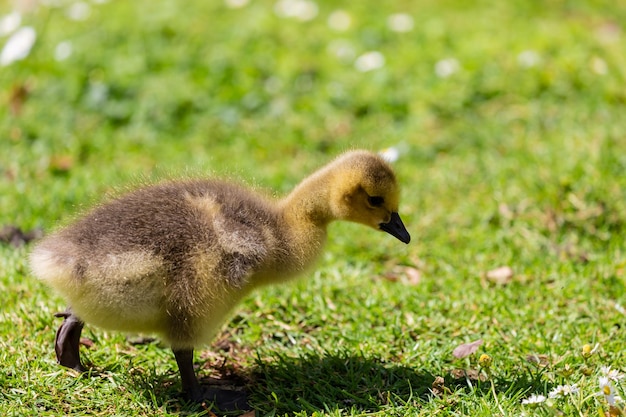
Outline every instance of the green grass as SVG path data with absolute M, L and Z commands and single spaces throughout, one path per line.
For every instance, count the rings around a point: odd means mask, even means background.
M 333 1 L 318 1 L 318 15 L 310 21 L 278 18 L 272 1 L 256 0 L 241 9 L 229 9 L 222 1 L 114 1 L 92 4 L 90 16 L 81 22 L 67 18 L 70 1 L 59 7 L 42 6 L 22 18 L 39 33 L 29 57 L 0 69 L 0 224 L 50 231 L 109 194 L 139 182 L 189 175 L 226 175 L 282 195 L 305 175 L 347 148 L 363 147 L 376 150 L 394 146 L 402 151 L 396 167 L 403 189 L 401 214 L 414 240 L 406 247 L 391 237 L 350 224 L 334 224 L 320 268 L 293 284 L 265 289 L 246 299 L 215 344 L 197 353 L 200 375 L 245 379 L 251 404 L 260 416 L 307 415 L 489 416 L 493 415 L 596 416 L 609 409 L 597 386 L 601 365 L 624 370 L 626 318 L 618 307 L 626 304 L 626 109 L 625 6 L 616 1 L 486 1 L 354 2 L 342 4 L 353 22 L 343 33 L 329 28 L 327 19 L 339 6 Z M 53 341 L 63 300 L 29 275 L 28 248 L 0 244 L 0 416 L 113 415 L 136 416 L 207 415 L 206 410 L 183 402 L 173 355 L 157 343 L 132 346 L 123 335 L 87 327 L 84 333 L 95 345 L 82 352 L 97 374 L 78 378 L 54 363 Z M 520 402 L 531 394 L 546 395 L 560 384 L 578 384 L 579 394 L 549 401 L 534 409 Z M 354 59 L 369 50 L 383 53 L 386 65 L 369 73 L 355 70 Z M 387 28 L 387 15 L 408 12 L 416 24 L 410 33 L 396 33 Z M 479 339 L 485 341 L 475 354 L 460 360 L 451 354 L 458 345 Z M 487 272 L 501 266 L 511 266 L 514 275 L 502 285 L 487 279 Z M 453 57 L 459 68 L 447 78 L 436 75 L 437 62 Z M 73 51 L 66 60 L 54 60 L 55 48 L 62 41 L 70 41 Z M 338 39 L 350 46 L 354 57 L 335 56 Z M 436 377 L 445 379 L 442 395 L 431 394 Z M 491 369 L 478 366 L 481 353 L 492 357 Z M 584 345 L 599 346 L 588 358 L 581 353 Z M 418 269 L 418 283 L 403 276 Z M 617 392 L 624 398 L 624 383 L 616 383 Z M 524 65 L 523 57 L 536 59 L 531 66 Z M 11 10 L 2 2 L 0 15 Z

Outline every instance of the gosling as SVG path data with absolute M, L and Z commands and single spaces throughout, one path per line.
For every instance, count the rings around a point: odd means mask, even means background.
M 253 289 L 262 285 L 286 281 L 310 268 L 322 251 L 329 223 L 335 220 L 357 222 L 388 233 L 405 243 L 409 243 L 410 237 L 398 213 L 399 189 L 393 170 L 378 154 L 359 150 L 345 153 L 301 182 L 292 192 L 282 199 L 274 200 L 230 182 L 214 179 L 171 181 L 139 189 L 98 207 L 71 225 L 43 239 L 31 252 L 32 273 L 64 296 L 69 305 L 65 312 L 55 314 L 65 319 L 56 333 L 55 350 L 60 365 L 82 372 L 86 371 L 79 354 L 80 335 L 85 322 L 110 330 L 159 334 L 172 349 L 179 369 L 183 390 L 189 399 L 196 402 L 210 400 L 220 403 L 220 393 L 210 392 L 199 384 L 193 368 L 193 349 L 211 341 L 235 305 Z

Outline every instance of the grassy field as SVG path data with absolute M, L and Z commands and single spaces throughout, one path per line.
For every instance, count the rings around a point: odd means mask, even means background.
M 433 1 L 347 2 L 291 0 L 209 1 L 50 1 L 21 15 L 20 27 L 33 27 L 37 40 L 25 58 L 0 67 L 0 224 L 47 232 L 108 195 L 141 182 L 190 175 L 225 175 L 283 195 L 309 172 L 348 148 L 392 149 L 400 154 L 395 165 L 404 192 L 400 212 L 414 240 L 407 247 L 386 235 L 351 224 L 334 224 L 319 269 L 293 284 L 265 289 L 246 299 L 214 344 L 196 353 L 200 375 L 246 385 L 250 403 L 259 416 L 409 415 L 414 416 L 593 416 L 626 415 L 624 403 L 610 395 L 626 396 L 626 385 L 617 371 L 626 370 L 626 242 L 626 3 L 613 1 Z M 174 357 L 157 342 L 133 344 L 124 335 L 87 327 L 83 335 L 92 341 L 82 352 L 98 375 L 78 378 L 55 363 L 53 341 L 63 300 L 29 275 L 28 245 L 0 244 L 0 416 L 116 415 L 131 416 L 211 415 L 209 411 L 182 401 Z M 476 352 L 457 359 L 455 348 L 482 339 Z M 10 2 L 0 3 L 0 16 L 11 13 Z M 11 35 L 3 34 L 1 48 Z

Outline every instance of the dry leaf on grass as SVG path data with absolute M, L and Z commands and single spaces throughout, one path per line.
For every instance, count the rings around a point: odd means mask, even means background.
M 512 268 L 508 266 L 504 266 L 491 270 L 486 273 L 486 278 L 491 282 L 500 285 L 504 285 L 510 283 L 514 277 L 514 273 Z
M 460 359 L 464 358 L 474 353 L 483 342 L 484 340 L 480 339 L 473 342 L 461 344 L 454 349 L 453 354 L 454 357 Z
M 483 382 L 487 380 L 486 375 L 482 373 L 475 369 L 463 370 L 465 369 L 453 369 L 450 374 L 453 378 L 457 380 L 462 379 L 468 379 L 472 381 L 479 381 Z
M 434 396 L 440 396 L 444 394 L 446 389 L 445 384 L 444 378 L 440 376 L 437 376 L 433 382 L 432 385 L 431 390 Z
M 609 405 L 608 415 L 611 417 L 617 417 L 624 416 L 624 411 L 618 407 L 614 405 Z
M 389 281 L 394 282 L 399 282 L 408 285 L 414 286 L 419 284 L 421 280 L 421 271 L 415 267 L 409 266 L 396 266 L 389 271 L 383 274 L 383 278 Z
M 537 366 L 545 367 L 550 365 L 550 358 L 548 355 L 544 354 L 530 354 L 526 356 L 526 361 L 539 365 Z
M 406 267 L 405 266 L 404 271 L 406 275 L 408 284 L 413 285 L 417 285 L 420 283 L 421 279 L 421 272 L 416 268 L 410 267 Z
M 247 412 L 241 415 L 240 417 L 255 417 L 256 415 L 256 411 L 252 410 L 252 411 Z

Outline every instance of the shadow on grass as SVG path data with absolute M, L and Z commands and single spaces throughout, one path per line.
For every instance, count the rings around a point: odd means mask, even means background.
M 231 373 L 226 381 L 203 379 L 201 383 L 215 385 L 226 384 L 233 388 L 247 390 L 250 408 L 268 415 L 292 415 L 299 412 L 312 412 L 343 410 L 364 414 L 396 409 L 418 408 L 432 398 L 432 389 L 436 376 L 424 369 L 418 369 L 349 353 L 335 353 L 322 356 L 310 355 L 303 357 L 278 356 L 268 360 L 257 359 L 256 365 L 246 370 L 246 374 Z M 178 412 L 182 415 L 205 415 L 206 410 L 196 404 L 189 403 L 183 399 L 176 369 L 166 374 L 152 374 L 134 375 L 133 387 L 158 408 L 166 405 L 169 412 Z M 520 375 L 513 381 L 498 378 L 494 380 L 497 392 L 517 396 L 533 388 L 543 388 L 538 379 Z M 444 378 L 444 385 L 454 392 L 471 390 L 477 396 L 490 396 L 490 382 L 471 380 L 472 389 L 464 378 L 455 378 L 448 373 Z M 236 412 L 229 415 L 240 415 Z
M 282 357 L 270 362 L 258 360 L 253 373 L 253 384 L 250 390 L 250 403 L 262 411 L 280 414 L 292 414 L 300 411 L 313 412 L 317 411 L 342 409 L 355 411 L 361 413 L 375 412 L 386 408 L 416 404 L 421 400 L 426 400 L 435 377 L 427 372 L 417 371 L 413 368 L 346 353 L 311 356 L 294 358 Z
M 201 384 L 225 384 L 236 389 L 246 389 L 250 406 L 259 412 L 279 415 L 341 409 L 351 410 L 362 413 L 379 411 L 388 407 L 398 407 L 426 400 L 435 377 L 429 373 L 422 373 L 408 367 L 344 353 L 321 356 L 312 355 L 294 358 L 280 356 L 269 361 L 258 359 L 256 364 L 242 374 L 231 374 L 226 382 L 201 378 Z M 142 372 L 132 373 L 132 380 L 128 384 L 128 389 L 143 397 L 157 408 L 166 407 L 169 412 L 177 412 L 183 415 L 204 415 L 202 406 L 184 401 L 179 380 L 175 367 L 172 372 L 162 373 L 152 372 L 146 369 Z

